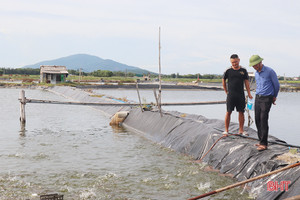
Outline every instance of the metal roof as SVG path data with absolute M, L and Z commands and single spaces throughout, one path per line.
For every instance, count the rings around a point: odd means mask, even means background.
M 68 72 L 65 66 L 47 66 L 44 65 L 40 66 L 40 72 L 41 74 L 45 73 L 54 74 L 68 74 Z

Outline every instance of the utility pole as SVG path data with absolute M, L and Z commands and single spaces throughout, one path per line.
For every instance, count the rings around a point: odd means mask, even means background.
M 79 71 L 79 85 L 81 81 L 81 72 L 82 68 L 80 68 Z

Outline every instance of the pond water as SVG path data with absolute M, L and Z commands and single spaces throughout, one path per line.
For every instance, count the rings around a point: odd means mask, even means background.
M 26 104 L 26 125 L 25 130 L 20 126 L 19 117 L 19 104 L 18 100 L 20 89 L 0 89 L 0 100 L 1 104 L 0 121 L 0 200 L 22 200 L 26 199 L 37 200 L 41 194 L 59 193 L 64 195 L 64 199 L 130 199 L 134 200 L 147 199 L 186 199 L 235 183 L 232 179 L 220 176 L 215 172 L 207 172 L 202 165 L 196 164 L 187 156 L 179 154 L 152 142 L 139 135 L 120 128 L 116 129 L 109 126 L 109 119 L 100 112 L 88 106 L 59 105 L 41 104 Z M 212 196 L 210 199 L 248 199 L 248 193 L 242 193 L 242 188 L 238 188 Z M 63 98 L 52 93 L 40 90 L 25 90 L 26 97 L 37 99 L 63 100 Z M 105 94 L 124 96 L 118 91 L 106 90 Z M 205 113 L 199 110 L 199 114 Z

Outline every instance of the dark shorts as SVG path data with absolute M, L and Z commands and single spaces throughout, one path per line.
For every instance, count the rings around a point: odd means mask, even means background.
M 228 112 L 232 112 L 234 109 L 235 107 L 238 112 L 244 112 L 245 110 L 245 96 L 232 96 L 228 95 L 227 98 L 226 102 L 227 110 Z

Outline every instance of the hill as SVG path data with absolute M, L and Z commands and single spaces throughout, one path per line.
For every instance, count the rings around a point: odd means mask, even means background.
M 69 69 L 77 70 L 81 68 L 85 72 L 90 72 L 98 70 L 120 71 L 125 71 L 140 74 L 145 74 L 149 73 L 154 74 L 154 73 L 137 67 L 131 66 L 124 64 L 108 59 L 103 59 L 99 57 L 86 54 L 77 54 L 69 56 L 60 58 L 52 60 L 44 61 L 31 65 L 27 65 L 22 68 L 40 68 L 40 65 L 59 65 L 66 66 L 68 70 Z

